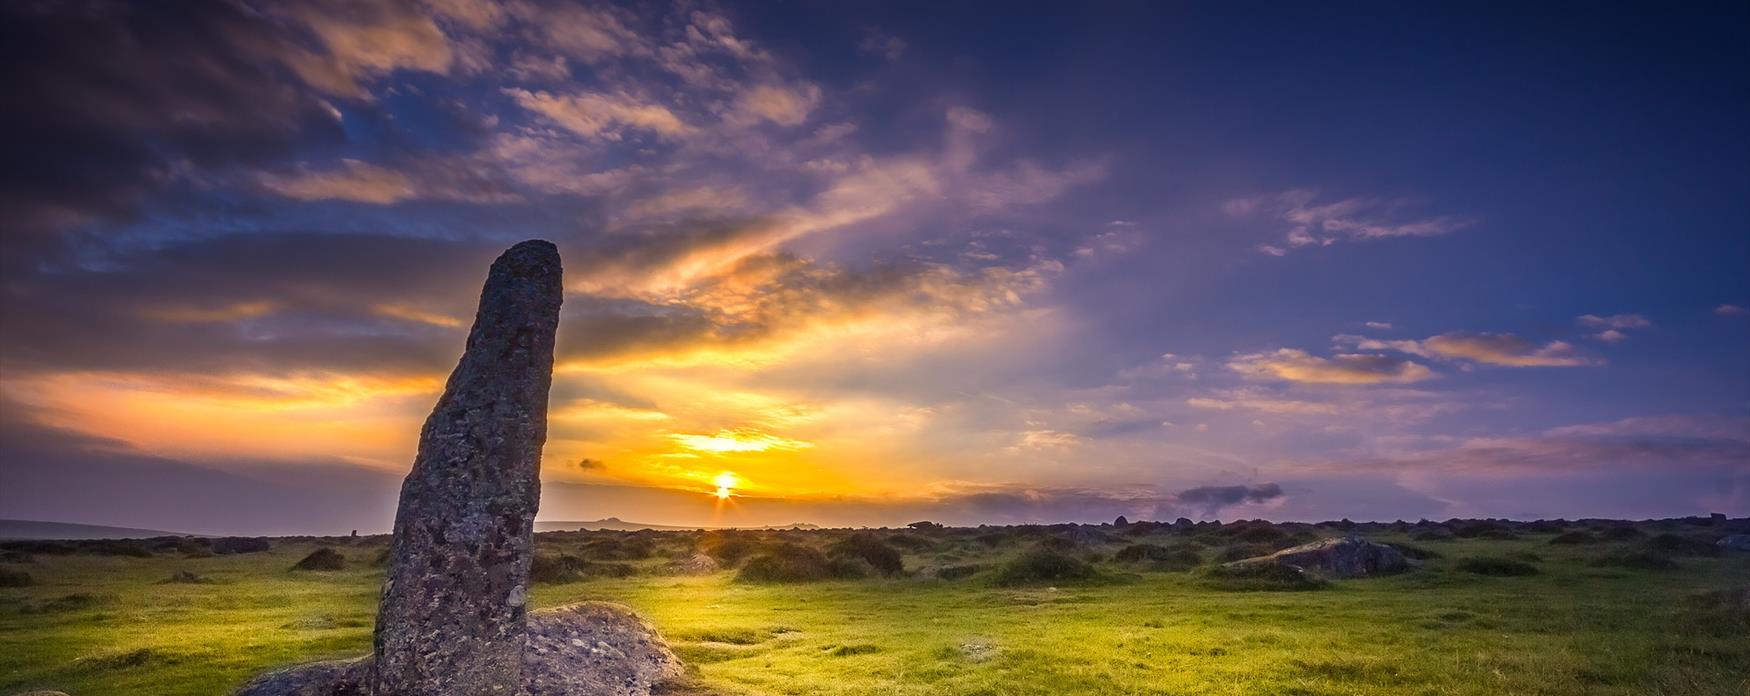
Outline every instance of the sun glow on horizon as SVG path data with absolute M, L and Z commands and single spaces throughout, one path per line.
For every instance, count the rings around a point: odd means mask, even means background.
M 725 471 L 717 475 L 712 481 L 717 487 L 714 493 L 715 497 L 721 500 L 726 500 L 730 498 L 734 495 L 734 490 L 739 483 L 738 477 L 732 472 Z

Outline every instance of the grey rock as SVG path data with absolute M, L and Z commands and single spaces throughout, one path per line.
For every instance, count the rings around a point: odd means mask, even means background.
M 530 696 L 648 696 L 657 685 L 683 678 L 684 667 L 653 628 L 628 609 L 614 604 L 588 602 L 530 613 L 528 617 L 527 652 L 523 667 L 523 694 Z M 235 696 L 370 696 L 367 683 L 372 664 L 369 657 L 352 660 L 314 663 L 263 675 L 244 686 Z M 478 691 L 428 691 L 432 696 L 453 694 L 464 696 Z
M 1410 566 L 1402 553 L 1387 545 L 1374 543 L 1362 537 L 1352 535 L 1343 537 L 1329 538 L 1276 552 L 1266 556 L 1238 561 L 1228 565 L 1271 563 L 1286 565 L 1323 576 L 1342 578 L 1389 574 L 1405 570 Z
M 525 685 L 528 696 L 647 696 L 655 685 L 681 678 L 685 669 L 652 627 L 630 610 L 610 603 L 587 602 L 533 613 L 530 618 L 527 659 L 525 665 Z
M 1742 534 L 1735 534 L 1726 536 L 1717 541 L 1716 545 L 1725 550 L 1750 552 L 1750 535 Z
M 540 455 L 544 441 L 555 337 L 562 296 L 562 270 L 556 246 L 546 241 L 527 241 L 508 249 L 491 266 L 463 355 L 422 430 L 416 459 L 401 492 L 375 634 L 371 692 L 376 696 L 409 696 L 514 694 L 522 681 L 529 624 L 526 608 L 532 552 L 532 523 L 538 507 Z
M 370 658 L 363 657 L 355 659 L 312 663 L 275 671 L 260 676 L 244 685 L 234 696 L 369 696 Z

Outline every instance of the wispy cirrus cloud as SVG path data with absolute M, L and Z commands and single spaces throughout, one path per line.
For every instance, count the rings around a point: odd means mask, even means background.
M 1420 216 L 1404 213 L 1411 205 L 1410 201 L 1360 197 L 1320 202 L 1320 192 L 1310 189 L 1292 189 L 1281 193 L 1231 199 L 1222 204 L 1222 211 L 1235 220 L 1266 220 L 1287 225 L 1281 242 L 1259 245 L 1258 250 L 1269 255 L 1282 256 L 1297 248 L 1332 245 L 1337 243 L 1408 237 L 1429 237 L 1447 234 L 1475 224 L 1475 219 L 1452 216 Z
M 1602 365 L 1602 359 L 1582 354 L 1575 346 L 1563 341 L 1555 340 L 1540 344 L 1513 334 L 1503 333 L 1450 332 L 1420 340 L 1408 339 L 1375 339 L 1350 335 L 1339 335 L 1333 338 L 1337 343 L 1351 346 L 1357 350 L 1392 351 L 1439 360 L 1460 361 L 1508 367 L 1570 367 Z
M 1577 317 L 1576 321 L 1579 326 L 1596 330 L 1589 337 L 1608 343 L 1618 343 L 1627 339 L 1628 335 L 1624 330 L 1650 328 L 1653 322 L 1638 314 L 1621 314 L 1604 316 L 1588 314 Z
M 1274 351 L 1236 355 L 1227 363 L 1230 369 L 1250 378 L 1316 384 L 1351 385 L 1367 385 L 1417 382 L 1434 378 L 1436 374 L 1425 366 L 1413 361 L 1372 354 L 1338 354 L 1328 358 L 1314 356 L 1300 349 L 1282 348 Z

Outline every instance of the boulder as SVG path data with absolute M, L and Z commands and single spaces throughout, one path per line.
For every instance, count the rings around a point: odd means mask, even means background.
M 533 613 L 529 620 L 528 647 L 524 671 L 526 692 L 529 696 L 570 696 L 574 694 L 609 696 L 644 696 L 651 693 L 654 686 L 683 677 L 683 665 L 651 626 L 623 606 L 598 602 L 587 602 Z
M 522 694 L 529 696 L 647 696 L 658 685 L 681 678 L 685 674 L 681 663 L 651 626 L 625 607 L 599 602 L 588 602 L 529 613 Z M 262 675 L 238 690 L 234 696 L 371 696 L 368 683 L 372 664 L 369 656 L 350 660 L 313 663 Z
M 1271 563 L 1290 566 L 1323 576 L 1339 578 L 1368 576 L 1395 573 L 1407 569 L 1409 565 L 1403 554 L 1388 545 L 1377 544 L 1358 536 L 1351 535 L 1325 539 L 1304 545 L 1292 547 L 1266 556 L 1236 561 L 1228 565 Z
M 1736 534 L 1724 537 L 1717 541 L 1716 545 L 1723 550 L 1732 551 L 1741 551 L 1750 552 L 1750 535 L 1744 534 Z
M 275 671 L 260 676 L 244 685 L 234 696 L 370 696 L 369 681 L 371 661 L 367 656 L 355 659 L 312 663 Z

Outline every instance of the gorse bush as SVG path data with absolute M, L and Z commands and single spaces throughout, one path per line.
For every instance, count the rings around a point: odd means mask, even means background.
M 1325 581 L 1308 574 L 1299 568 L 1281 563 L 1260 561 L 1256 562 L 1234 563 L 1210 567 L 1202 571 L 1203 584 L 1214 589 L 1234 591 L 1301 591 L 1319 589 L 1326 585 Z
M 1501 577 L 1534 575 L 1538 573 L 1537 568 L 1529 563 L 1523 561 L 1506 558 L 1494 557 L 1475 557 L 1462 560 L 1457 566 L 1459 570 L 1482 575 Z
M 345 565 L 345 560 L 343 555 L 332 549 L 324 547 L 317 549 L 292 566 L 291 570 L 298 571 L 335 571 L 342 570 Z
M 903 572 L 903 563 L 900 552 L 889 544 L 873 534 L 864 532 L 858 532 L 832 545 L 829 550 L 834 557 L 844 557 L 858 559 L 868 564 L 875 572 L 885 576 L 894 576 Z
M 1649 538 L 1642 544 L 1646 550 L 1681 556 L 1718 556 L 1722 550 L 1715 544 L 1685 536 L 1667 533 L 1662 533 Z
M 1000 585 L 1013 585 L 1033 583 L 1081 580 L 1092 578 L 1096 573 L 1093 566 L 1082 560 L 1065 553 L 1046 548 L 1033 548 L 1003 565 L 997 573 L 996 582 Z
M 834 563 L 824 554 L 817 550 L 795 544 L 779 544 L 748 559 L 737 575 L 737 581 L 767 583 L 810 582 L 827 580 L 835 577 Z M 838 572 L 848 572 L 847 568 L 840 568 Z

